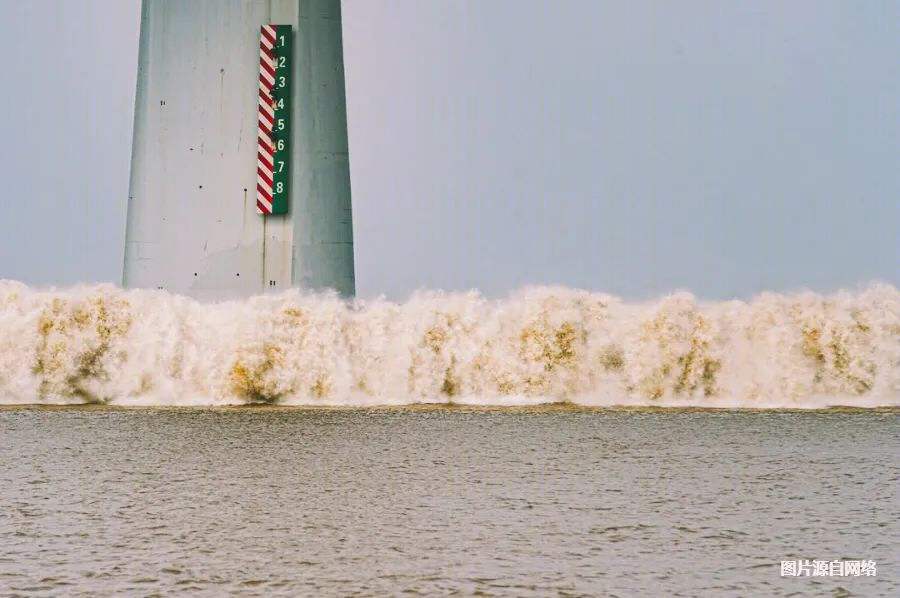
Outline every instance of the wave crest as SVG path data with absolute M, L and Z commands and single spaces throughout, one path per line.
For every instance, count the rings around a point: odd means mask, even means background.
M 873 285 L 864 290 L 826 295 L 765 293 L 748 302 L 702 302 L 685 292 L 645 303 L 626 302 L 608 295 L 558 287 L 527 287 L 502 300 L 489 300 L 477 293 L 419 292 L 403 303 L 378 300 L 346 302 L 331 294 L 306 294 L 296 291 L 207 305 L 162 291 L 124 290 L 106 285 L 43 292 L 12 281 L 0 281 L 0 403 L 105 403 L 125 405 L 243 404 L 250 403 L 361 405 L 443 402 L 515 405 L 561 400 L 586 405 L 683 405 L 749 407 L 887 406 L 900 404 L 900 293 L 890 285 Z

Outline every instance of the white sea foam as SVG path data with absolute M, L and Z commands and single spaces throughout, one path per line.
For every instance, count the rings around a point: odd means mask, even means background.
M 888 284 L 829 295 L 765 293 L 748 302 L 701 302 L 685 292 L 644 303 L 626 302 L 608 295 L 564 288 L 530 287 L 501 300 L 489 300 L 476 293 L 419 292 L 402 304 L 381 300 L 346 302 L 332 295 L 309 295 L 294 291 L 216 304 L 203 304 L 161 291 L 125 290 L 105 285 L 42 292 L 12 281 L 0 281 L 0 403 L 106 403 L 120 405 L 209 405 L 259 402 L 326 405 L 383 405 L 434 402 L 501 405 L 525 405 L 562 400 L 584 405 L 643 405 L 737 407 L 820 407 L 830 405 L 873 406 L 900 405 L 900 292 Z

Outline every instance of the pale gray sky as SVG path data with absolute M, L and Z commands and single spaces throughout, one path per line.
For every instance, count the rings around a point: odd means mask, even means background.
M 708 298 L 747 297 L 761 290 L 831 290 L 880 280 L 900 284 L 898 181 L 900 174 L 900 8 L 895 2 L 838 0 L 758 1 L 633 0 L 629 2 L 506 0 L 344 0 L 344 24 L 358 294 L 403 298 L 415 288 L 480 289 L 492 297 L 530 283 L 556 283 L 640 298 L 682 288 Z M 123 247 L 140 1 L 40 0 L 0 4 L 0 81 L 0 178 L 6 190 L 0 229 L 0 276 L 42 285 L 120 279 Z

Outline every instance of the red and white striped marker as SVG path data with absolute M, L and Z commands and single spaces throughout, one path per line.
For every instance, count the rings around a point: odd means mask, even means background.
M 260 54 L 258 144 L 257 183 L 257 208 L 260 213 L 267 215 L 272 213 L 273 205 L 273 171 L 275 147 L 272 138 L 272 131 L 274 124 L 274 93 L 276 63 L 273 49 L 276 42 L 276 33 L 273 25 L 263 25 L 261 29 Z

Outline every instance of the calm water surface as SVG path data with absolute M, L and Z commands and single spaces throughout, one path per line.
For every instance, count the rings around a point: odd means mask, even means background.
M 793 412 L 423 408 L 362 410 L 238 409 L 120 409 L 114 408 L 0 408 L 0 596 L 688 596 L 900 596 L 900 428 L 897 410 Z M 877 577 L 781 578 L 781 559 L 877 560 Z

